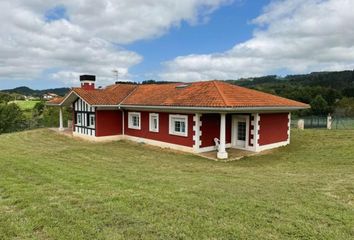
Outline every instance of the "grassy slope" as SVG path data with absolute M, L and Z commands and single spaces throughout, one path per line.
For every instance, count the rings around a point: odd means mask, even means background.
M 227 163 L 212 162 L 195 156 L 170 152 L 126 142 L 95 144 L 71 139 L 56 135 L 47 129 L 0 136 L 0 238 L 37 239 L 117 239 L 126 238 L 163 239 L 178 238 L 211 239 L 257 238 L 268 239 L 351 239 L 354 234 L 354 131 L 293 131 L 293 145 L 275 151 L 272 155 L 252 157 L 237 162 Z
M 22 110 L 26 111 L 27 110 L 32 110 L 38 102 L 41 102 L 39 101 L 31 101 L 20 100 L 13 102 L 16 103 L 21 109 Z

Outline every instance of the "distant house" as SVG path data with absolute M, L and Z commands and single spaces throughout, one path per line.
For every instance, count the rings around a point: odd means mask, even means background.
M 126 139 L 174 149 L 197 153 L 218 150 L 217 157 L 223 159 L 228 157 L 227 148 L 233 148 L 257 152 L 290 144 L 290 126 L 291 112 L 296 110 L 310 108 L 307 104 L 226 83 L 221 81 L 210 81 L 187 83 L 155 84 L 115 84 L 102 89 L 95 89 L 95 76 L 89 75 L 80 76 L 81 88 L 74 88 L 63 98 L 57 98 L 49 102 L 48 105 L 57 106 L 73 106 L 73 135 L 80 137 L 97 141 Z M 63 129 L 62 116 L 62 111 L 60 111 L 60 128 Z
M 54 93 L 47 93 L 43 95 L 43 99 L 49 101 L 47 100 L 52 100 L 52 99 L 60 97 L 56 94 Z

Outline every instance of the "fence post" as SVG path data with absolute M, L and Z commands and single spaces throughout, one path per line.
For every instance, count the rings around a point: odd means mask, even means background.
M 304 119 L 299 119 L 297 124 L 298 128 L 298 129 L 303 130 L 304 130 Z
M 331 130 L 332 128 L 332 118 L 330 114 L 328 114 L 327 119 L 327 129 Z

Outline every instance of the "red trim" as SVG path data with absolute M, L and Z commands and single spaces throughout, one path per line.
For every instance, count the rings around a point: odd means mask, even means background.
M 259 140 L 258 142 L 260 146 L 270 144 L 286 141 L 288 140 L 288 113 L 273 113 L 269 114 L 260 114 L 260 121 Z

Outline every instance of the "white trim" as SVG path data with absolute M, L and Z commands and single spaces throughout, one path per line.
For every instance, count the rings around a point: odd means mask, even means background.
M 128 112 L 128 128 L 132 129 L 141 130 L 141 113 L 139 112 Z M 134 116 L 138 116 L 138 120 L 139 126 L 134 126 L 132 121 L 132 117 Z
M 254 139 L 253 142 L 253 147 L 254 151 L 258 152 L 257 151 L 259 146 L 259 142 L 260 134 L 259 136 L 260 124 L 260 115 L 261 114 L 257 113 L 255 114 L 254 115 L 254 124 L 255 122 L 254 129 L 254 134 L 255 132 L 253 139 Z
M 126 111 L 122 110 L 122 135 L 125 135 L 125 112 Z
M 73 132 L 73 136 L 82 139 L 95 142 L 105 142 L 123 140 L 127 140 L 136 142 L 141 143 L 143 143 L 163 148 L 167 148 L 191 153 L 195 153 L 194 149 L 191 147 L 180 145 L 169 143 L 164 142 L 155 140 L 137 137 L 126 135 L 121 135 L 105 136 L 99 137 L 82 134 L 75 132 Z
M 143 143 L 163 148 L 168 148 L 172 149 L 186 152 L 193 153 L 195 152 L 193 148 L 181 145 L 174 144 L 160 141 L 149 139 L 137 137 L 125 135 L 123 138 L 125 140 L 135 141 L 136 142 Z
M 170 114 L 169 115 L 169 134 L 172 135 L 187 137 L 188 137 L 188 115 Z M 185 124 L 185 132 L 176 132 L 175 129 L 174 122 L 173 118 L 177 118 L 183 120 Z
M 82 113 L 80 112 L 76 112 L 76 120 L 77 120 L 75 124 L 77 126 L 83 126 L 83 124 L 82 119 L 83 121 Z
M 200 129 L 201 125 L 202 125 L 201 120 L 201 114 L 197 113 L 193 117 L 194 125 L 193 127 L 194 133 L 193 137 L 194 143 L 193 147 L 195 151 L 198 151 L 201 145 L 201 140 L 200 140 L 202 132 Z
M 157 132 L 155 133 L 159 132 L 159 114 L 157 113 L 149 113 L 149 131 L 152 132 Z M 153 119 L 151 118 L 156 118 L 157 126 L 155 130 L 153 124 Z
M 86 140 L 90 141 L 99 142 L 107 142 L 121 140 L 123 139 L 123 135 L 117 135 L 107 136 L 97 137 L 93 135 L 88 135 L 76 132 L 73 132 L 73 136 L 76 137 Z
M 287 130 L 288 136 L 287 143 L 290 144 L 290 140 L 291 130 L 291 114 L 289 111 L 288 116 L 288 132 Z
M 289 144 L 288 141 L 281 141 L 283 142 L 271 143 L 273 144 L 262 145 L 257 148 L 256 152 L 260 152 L 262 151 L 276 148 L 288 145 Z
M 249 135 L 250 123 L 250 119 L 249 115 L 233 115 L 232 118 L 232 128 L 231 139 L 232 147 L 236 149 L 246 150 L 250 150 L 251 147 L 249 145 Z M 238 131 L 236 122 L 239 120 L 244 120 L 246 123 L 246 132 L 245 147 L 243 147 L 237 146 L 236 141 L 237 143 L 236 137 L 237 139 L 237 131 Z
M 95 114 L 89 114 L 89 125 L 88 123 L 89 126 L 87 127 L 94 128 L 95 128 L 96 124 L 96 118 Z M 93 125 L 92 122 L 92 117 L 93 119 Z

